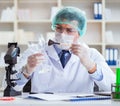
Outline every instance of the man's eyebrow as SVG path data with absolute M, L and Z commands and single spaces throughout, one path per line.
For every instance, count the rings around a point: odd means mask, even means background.
M 60 25 L 56 25 L 57 27 L 61 27 L 70 29 L 74 29 L 71 27 L 64 27 Z

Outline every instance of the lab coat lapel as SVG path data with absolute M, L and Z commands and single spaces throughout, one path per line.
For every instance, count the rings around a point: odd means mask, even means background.
M 60 61 L 59 57 L 54 47 L 52 46 L 47 46 L 46 49 L 46 51 L 49 57 L 50 57 L 56 61 Z
M 71 56 L 69 60 L 64 69 L 64 70 L 68 69 L 71 65 L 73 65 L 74 62 L 78 59 L 76 55 L 72 54 L 71 55 Z
M 54 70 L 58 71 L 56 70 L 62 70 L 63 72 L 63 68 L 61 63 L 60 60 L 60 59 L 54 47 L 55 46 L 47 46 L 46 51 L 48 55 L 51 59 L 55 61 L 56 65 L 57 68 Z M 51 62 L 55 65 L 52 61 Z M 53 67 L 55 68 L 54 65 Z

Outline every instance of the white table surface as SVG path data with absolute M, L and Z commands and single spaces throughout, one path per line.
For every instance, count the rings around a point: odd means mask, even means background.
M 106 100 L 97 100 L 93 101 L 95 100 L 87 101 L 82 101 L 74 102 L 70 102 L 66 101 L 68 102 L 62 101 L 43 101 L 35 99 L 31 99 L 25 98 L 26 96 L 26 94 L 21 96 L 15 97 L 15 100 L 9 101 L 4 101 L 0 100 L 0 106 L 51 106 L 49 105 L 54 106 L 120 106 L 120 101 Z M 0 93 L 0 97 L 2 97 L 2 93 Z

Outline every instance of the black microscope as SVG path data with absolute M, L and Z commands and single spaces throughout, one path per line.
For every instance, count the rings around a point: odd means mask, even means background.
M 16 86 L 16 81 L 21 79 L 12 79 L 11 76 L 12 75 L 16 73 L 17 73 L 17 71 L 13 69 L 13 68 L 17 62 L 17 55 L 18 57 L 20 53 L 20 49 L 21 48 L 17 47 L 17 43 L 16 42 L 14 43 L 8 43 L 8 49 L 5 56 L 4 55 L 4 60 L 6 64 L 7 64 L 9 65 L 5 67 L 6 73 L 6 80 L 5 78 L 7 86 L 4 90 L 4 96 L 14 96 L 21 95 L 21 92 L 15 90 L 12 88 Z

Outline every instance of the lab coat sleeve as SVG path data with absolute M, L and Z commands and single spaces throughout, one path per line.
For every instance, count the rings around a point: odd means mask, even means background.
M 19 72 L 16 76 L 18 76 L 16 77 L 21 79 L 15 82 L 18 84 L 13 88 L 17 91 L 22 91 L 23 88 L 30 78 L 27 79 L 23 74 L 24 73 Z
M 103 79 L 103 74 L 101 70 L 97 70 L 93 73 L 89 75 L 95 80 L 99 81 Z M 96 67 L 98 67 L 97 65 Z
M 28 79 L 23 75 L 22 71 L 22 67 L 26 65 L 28 56 L 31 55 L 30 49 L 28 49 L 25 51 L 24 52 L 19 60 L 19 61 L 15 66 L 15 71 L 16 69 L 18 73 L 16 75 L 17 78 L 19 78 L 21 79 L 16 81 L 17 84 L 14 88 L 15 90 L 20 91 L 22 90 L 24 86 L 28 81 L 30 79 Z
M 114 73 L 109 66 L 107 64 L 104 58 L 96 49 L 92 49 L 91 56 L 91 57 L 93 60 L 97 65 L 97 69 L 95 73 L 94 74 L 90 74 L 91 77 L 95 82 L 98 86 L 99 88 L 100 89 L 104 91 L 111 91 L 111 84 L 114 83 L 115 83 L 115 78 L 116 80 L 115 75 Z

